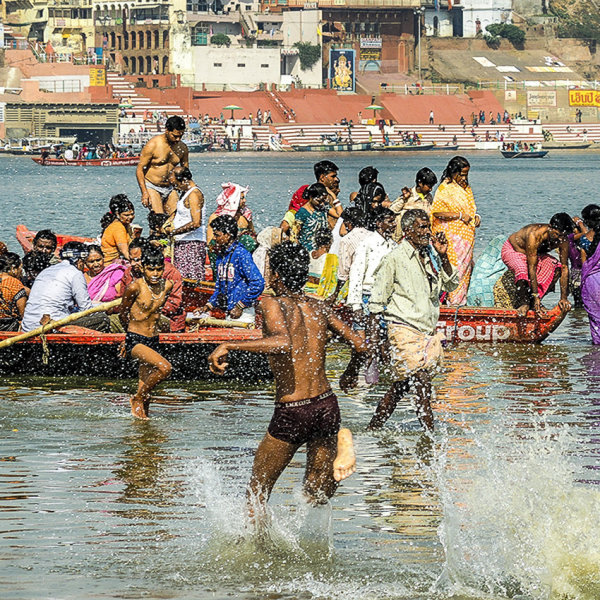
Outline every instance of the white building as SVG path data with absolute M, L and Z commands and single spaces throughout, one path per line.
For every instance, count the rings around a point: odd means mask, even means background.
M 424 21 L 426 36 L 453 37 L 476 37 L 478 33 L 485 34 L 487 26 L 496 23 L 512 23 L 512 5 L 511 0 L 461 0 L 455 1 L 441 0 L 432 7 L 428 4 L 425 8 Z
M 321 46 L 320 37 L 317 32 L 321 16 L 320 10 L 305 10 L 273 14 L 256 12 L 248 9 L 252 7 L 252 3 L 236 2 L 237 10 L 202 11 L 207 4 L 198 4 L 199 0 L 187 0 L 183 11 L 183 0 L 174 0 L 174 9 L 171 21 L 171 54 L 170 61 L 172 72 L 181 75 L 182 84 L 196 88 L 246 90 L 257 89 L 262 85 L 288 85 L 295 81 L 311 87 L 322 87 L 322 63 L 321 59 L 308 71 L 301 70 L 296 42 L 308 42 Z M 212 41 L 217 34 L 227 35 L 229 45 L 217 45 Z M 230 3 L 225 8 L 232 8 L 234 4 Z

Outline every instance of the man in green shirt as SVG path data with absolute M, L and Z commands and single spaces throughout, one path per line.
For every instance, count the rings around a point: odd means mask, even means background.
M 458 275 L 447 257 L 448 243 L 442 231 L 432 237 L 429 218 L 426 212 L 420 209 L 411 209 L 403 215 L 401 223 L 405 236 L 393 251 L 385 256 L 375 274 L 369 307 L 370 316 L 367 328 L 367 338 L 372 348 L 377 348 L 380 342 L 378 321 L 381 312 L 388 324 L 388 335 L 395 381 L 379 404 L 369 425 L 369 429 L 381 428 L 394 411 L 399 400 L 413 387 L 417 395 L 417 416 L 427 430 L 433 431 L 433 414 L 430 406 L 432 373 L 441 362 L 443 352 L 441 342 L 444 334 L 435 332 L 439 314 L 439 298 L 441 291 L 451 291 L 458 287 Z M 431 245 L 437 254 L 433 253 Z

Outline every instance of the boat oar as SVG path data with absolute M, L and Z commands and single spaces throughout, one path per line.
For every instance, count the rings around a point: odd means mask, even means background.
M 26 340 L 45 333 L 53 329 L 76 322 L 83 317 L 96 312 L 106 311 L 121 304 L 122 298 L 99 304 L 89 309 L 79 312 L 73 313 L 63 318 L 56 321 L 51 321 L 35 329 L 6 339 L 0 342 L 0 348 L 8 347 L 18 342 Z
M 218 319 L 210 317 L 193 317 L 186 317 L 186 322 L 195 323 L 201 326 L 221 327 L 228 328 L 238 328 L 255 329 L 255 323 L 236 320 L 230 320 Z

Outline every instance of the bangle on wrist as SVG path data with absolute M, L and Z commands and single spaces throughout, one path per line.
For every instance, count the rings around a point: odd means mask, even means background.
M 463 220 L 463 216 L 462 212 L 463 211 L 459 212 L 459 220 L 463 221 L 461 220 Z

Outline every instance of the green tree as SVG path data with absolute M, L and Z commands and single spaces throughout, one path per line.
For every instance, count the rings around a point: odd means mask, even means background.
M 321 46 L 317 44 L 315 45 L 308 42 L 297 42 L 293 45 L 298 49 L 301 70 L 306 71 L 311 69 L 319 60 L 321 56 Z
M 210 40 L 211 44 L 215 45 L 220 47 L 225 46 L 229 47 L 231 43 L 229 36 L 223 33 L 218 33 L 212 36 L 211 36 Z
M 487 25 L 486 29 L 492 37 L 498 37 L 507 39 L 516 47 L 522 47 L 525 40 L 525 32 L 516 26 L 511 24 L 499 23 Z

